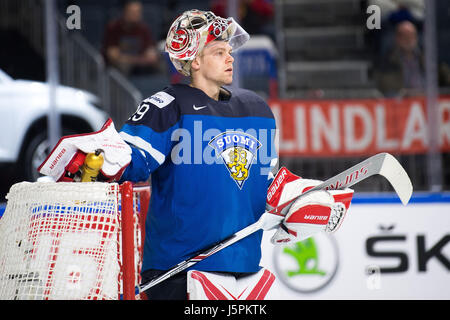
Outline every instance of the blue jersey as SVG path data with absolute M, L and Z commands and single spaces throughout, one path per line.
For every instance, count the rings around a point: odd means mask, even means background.
M 216 101 L 200 90 L 183 84 L 176 84 L 168 87 L 143 101 L 121 130 L 121 137 L 132 146 L 132 160 L 122 176 L 122 181 L 145 181 L 151 176 L 152 194 L 146 225 L 143 265 L 143 270 L 151 269 L 166 270 L 212 244 L 225 238 L 257 221 L 264 211 L 267 189 L 270 183 L 268 176 L 272 160 L 277 158 L 274 144 L 276 127 L 272 112 L 263 99 L 248 90 L 239 89 L 228 91 L 228 99 Z M 194 266 L 195 270 L 233 272 L 255 272 L 259 270 L 262 230 L 205 259 Z

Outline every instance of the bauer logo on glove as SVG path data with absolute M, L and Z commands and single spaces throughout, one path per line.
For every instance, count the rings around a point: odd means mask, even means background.
M 340 227 L 351 202 L 353 194 L 353 189 L 347 188 L 343 190 L 322 190 L 312 191 L 299 199 L 294 201 L 286 212 L 280 211 L 285 217 L 277 230 L 270 241 L 275 244 L 293 241 L 301 241 L 321 231 L 328 232 L 334 232 Z M 270 187 L 269 186 L 266 207 L 267 211 L 277 207 L 288 201 L 293 199 L 321 183 L 322 181 L 318 180 L 304 179 L 293 174 L 283 167 L 279 170 Z

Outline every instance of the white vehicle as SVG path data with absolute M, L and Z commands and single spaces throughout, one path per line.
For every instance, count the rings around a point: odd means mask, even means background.
M 34 181 L 40 176 L 36 168 L 44 161 L 51 149 L 47 140 L 47 114 L 49 106 L 48 100 L 48 85 L 42 82 L 23 80 L 15 80 L 0 69 L 0 164 L 15 165 L 23 180 Z M 108 118 L 107 114 L 96 106 L 98 102 L 98 98 L 88 92 L 69 87 L 61 86 L 57 87 L 56 99 L 57 109 L 61 117 L 62 135 L 98 131 Z

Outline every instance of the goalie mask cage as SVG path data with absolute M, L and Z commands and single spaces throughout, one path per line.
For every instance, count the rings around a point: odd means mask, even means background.
M 94 182 L 83 183 L 63 182 L 21 182 L 12 186 L 7 196 L 7 205 L 3 216 L 0 220 L 0 299 L 74 300 L 75 299 L 130 300 L 135 298 L 135 286 L 141 282 L 140 273 L 144 235 L 144 224 L 150 196 L 150 187 L 146 185 L 137 186 L 127 181 L 123 184 Z

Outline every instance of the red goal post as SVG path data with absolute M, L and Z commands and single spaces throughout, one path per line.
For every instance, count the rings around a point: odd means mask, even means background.
M 144 227 L 150 196 L 150 187 L 147 183 L 133 185 L 130 181 L 122 184 L 94 182 L 85 183 L 47 182 L 23 182 L 13 185 L 7 195 L 7 205 L 3 216 L 0 220 L 0 299 L 37 299 L 41 300 L 98 299 L 135 299 L 135 286 L 141 282 L 140 275 L 145 231 Z

